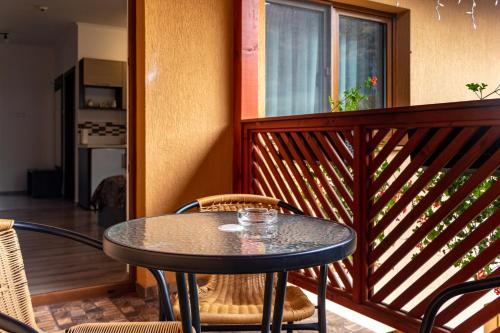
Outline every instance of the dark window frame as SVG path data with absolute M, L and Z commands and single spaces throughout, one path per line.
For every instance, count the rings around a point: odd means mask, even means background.
M 330 26 L 325 25 L 325 36 L 330 36 L 330 41 L 325 40 L 325 45 L 331 48 L 324 47 L 324 59 L 330 56 L 330 66 L 324 66 L 330 77 L 330 84 L 324 84 L 325 89 L 331 90 L 322 92 L 328 96 L 332 96 L 333 99 L 338 100 L 341 93 L 339 89 L 340 84 L 339 71 L 340 38 L 339 33 L 340 16 L 351 17 L 381 23 L 385 24 L 386 28 L 385 45 L 385 61 L 384 86 L 385 108 L 389 108 L 393 106 L 394 90 L 393 81 L 394 83 L 394 43 L 395 39 L 394 22 L 395 18 L 394 15 L 376 11 L 369 9 L 322 1 L 292 0 L 262 0 L 266 3 L 270 2 L 276 4 L 302 8 L 316 10 L 322 6 L 328 6 L 330 9 Z

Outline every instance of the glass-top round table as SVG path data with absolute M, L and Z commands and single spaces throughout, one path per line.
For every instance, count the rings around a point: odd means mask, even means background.
M 221 273 L 237 274 L 242 273 L 259 273 L 285 271 L 315 266 L 340 260 L 351 254 L 355 248 L 355 232 L 350 228 L 342 224 L 326 220 L 300 215 L 287 215 L 279 214 L 276 225 L 263 232 L 251 228 L 239 231 L 236 212 L 219 212 L 217 213 L 197 213 L 169 215 L 131 220 L 110 227 L 104 234 L 104 252 L 114 259 L 135 265 L 171 271 L 214 274 Z M 236 228 L 219 228 L 223 225 L 234 225 Z M 236 229 L 236 231 L 224 231 L 224 229 Z
M 117 260 L 132 265 L 177 272 L 176 276 L 183 326 L 186 332 L 191 325 L 188 296 L 184 274 L 188 272 L 190 277 L 197 273 L 220 274 L 234 274 L 267 273 L 266 284 L 272 286 L 273 272 L 278 272 L 278 282 L 276 287 L 275 308 L 273 320 L 273 332 L 278 332 L 281 328 L 281 318 L 288 271 L 321 265 L 326 285 L 326 264 L 340 260 L 352 254 L 356 246 L 356 234 L 349 226 L 335 222 L 307 216 L 278 214 L 277 222 L 271 228 L 259 229 L 253 227 L 241 229 L 238 224 L 236 212 L 201 213 L 176 214 L 130 220 L 113 226 L 105 230 L 103 246 L 105 254 Z M 271 310 L 272 287 L 265 297 L 262 331 L 268 330 Z M 194 326 L 199 332 L 199 314 L 193 313 L 197 305 L 191 308 Z M 191 298 L 192 303 L 198 300 Z

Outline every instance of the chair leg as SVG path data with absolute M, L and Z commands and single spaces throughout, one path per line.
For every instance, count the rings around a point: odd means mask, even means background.
M 320 268 L 320 272 L 318 290 L 318 319 L 319 333 L 327 333 L 326 308 L 326 300 L 327 278 L 327 265 L 322 265 Z
M 293 329 L 292 328 L 288 328 L 287 331 L 287 333 L 293 333 Z M 293 321 L 288 322 L 289 325 L 292 325 L 293 323 Z
M 149 269 L 156 281 L 158 286 L 159 308 L 159 321 L 173 321 L 174 317 L 172 305 L 170 299 L 170 294 L 168 286 L 162 271 L 154 269 Z

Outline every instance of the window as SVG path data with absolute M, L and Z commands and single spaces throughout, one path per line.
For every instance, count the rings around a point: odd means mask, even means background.
M 360 87 L 361 91 L 370 98 L 362 104 L 362 108 L 379 108 L 388 106 L 390 91 L 388 68 L 390 64 L 390 19 L 383 17 L 350 11 L 316 3 L 291 0 L 266 0 L 266 44 L 265 48 L 266 70 L 266 116 L 281 116 L 325 112 L 330 110 L 328 99 L 330 95 L 335 99 L 341 98 L 344 91 L 351 88 Z M 367 78 L 374 76 L 378 78 L 376 88 L 367 88 L 363 85 Z

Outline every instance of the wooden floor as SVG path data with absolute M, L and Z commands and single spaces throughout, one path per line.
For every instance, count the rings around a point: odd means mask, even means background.
M 23 231 L 19 231 L 19 236 L 31 294 L 40 294 L 55 291 L 77 288 L 127 280 L 126 265 L 115 262 L 102 253 L 96 250 L 69 240 L 61 239 L 53 236 Z M 45 224 L 70 229 L 100 239 L 104 230 L 97 225 L 97 213 L 83 210 L 71 202 L 62 200 L 34 199 L 18 195 L 0 195 L 0 218 L 8 218 Z

